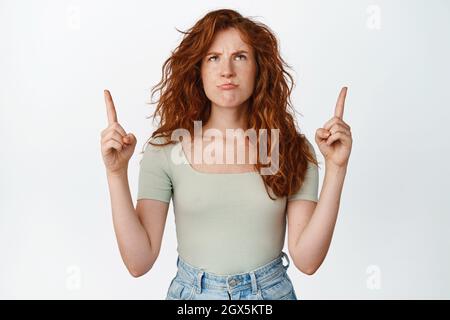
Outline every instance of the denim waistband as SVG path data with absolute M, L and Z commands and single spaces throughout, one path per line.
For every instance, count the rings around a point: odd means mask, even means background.
M 252 287 L 252 293 L 255 294 L 258 289 L 258 285 L 262 285 L 263 283 L 272 279 L 285 273 L 290 264 L 289 257 L 285 252 L 281 251 L 280 255 L 275 259 L 264 265 L 254 270 L 248 272 L 230 275 L 221 275 L 205 271 L 204 269 L 195 267 L 189 264 L 178 255 L 177 264 L 178 269 L 177 276 L 189 284 L 195 287 L 197 294 L 201 293 L 202 288 L 210 288 L 226 290 L 230 292 L 242 290 Z M 283 257 L 287 259 L 287 264 L 283 265 Z

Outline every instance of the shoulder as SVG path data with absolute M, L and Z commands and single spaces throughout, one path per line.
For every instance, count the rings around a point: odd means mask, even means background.
M 163 137 L 150 137 L 146 142 L 144 147 L 144 151 L 140 163 L 142 168 L 147 171 L 155 171 L 164 170 L 167 174 L 171 173 L 170 163 L 171 155 L 170 151 L 174 144 L 168 144 L 164 145 L 165 143 L 171 141 Z
M 148 142 L 151 142 L 157 144 L 163 144 L 167 142 L 168 141 L 170 141 L 170 139 L 165 137 L 159 136 L 155 137 L 150 137 L 148 140 Z
M 147 139 L 144 145 L 142 155 L 142 160 L 145 162 L 150 160 L 155 161 L 157 160 L 163 163 L 167 161 L 168 154 L 168 150 L 171 148 L 171 144 L 164 145 L 168 140 L 163 137 L 151 137 Z
M 166 143 L 171 141 L 170 140 L 169 138 L 162 137 L 158 136 L 160 137 L 150 137 L 147 141 L 145 146 L 145 150 L 148 151 L 159 151 L 166 150 L 170 149 L 173 145 L 172 143 L 168 144 Z

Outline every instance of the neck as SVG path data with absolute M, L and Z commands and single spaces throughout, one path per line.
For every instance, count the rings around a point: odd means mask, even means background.
M 206 130 L 211 129 L 215 129 L 221 131 L 224 138 L 226 137 L 226 129 L 242 129 L 245 131 L 247 128 L 247 124 L 246 111 L 248 106 L 248 102 L 246 102 L 241 105 L 237 107 L 224 107 L 218 106 L 212 103 L 210 116 L 205 125 L 204 123 L 202 130 L 204 138 L 211 135 L 206 132 Z

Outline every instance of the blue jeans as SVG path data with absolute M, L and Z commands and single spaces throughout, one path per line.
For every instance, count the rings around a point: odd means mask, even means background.
M 290 262 L 286 253 L 282 251 L 279 257 L 264 265 L 250 272 L 232 275 L 219 275 L 207 272 L 199 268 L 191 266 L 178 256 L 177 261 L 178 270 L 176 276 L 172 279 L 167 293 L 166 300 L 297 300 L 296 294 L 291 281 L 286 271 L 289 266 Z M 282 257 L 286 257 L 287 265 L 283 265 Z

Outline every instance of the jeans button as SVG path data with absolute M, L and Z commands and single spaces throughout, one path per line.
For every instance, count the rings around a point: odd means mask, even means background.
M 229 282 L 230 286 L 235 286 L 237 282 L 235 279 L 231 279 Z

